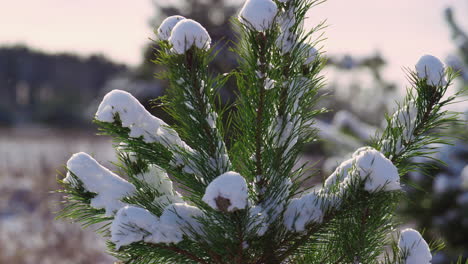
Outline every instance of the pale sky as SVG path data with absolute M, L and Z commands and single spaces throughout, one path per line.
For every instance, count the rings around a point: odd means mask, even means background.
M 5 44 L 21 43 L 29 45 L 34 48 L 51 52 L 73 52 L 86 55 L 93 53 L 101 53 L 119 62 L 136 65 L 141 61 L 142 48 L 152 36 L 152 30 L 149 26 L 149 19 L 153 14 L 153 7 L 150 0 L 0 0 L 0 45 Z M 401 67 L 413 65 L 422 54 L 429 53 L 444 59 L 455 48 L 450 38 L 450 34 L 443 17 L 443 9 L 449 5 L 455 8 L 455 16 L 468 30 L 468 0 L 330 0 L 309 12 L 310 20 L 305 24 L 312 24 L 326 18 L 329 26 L 325 31 L 328 39 L 325 43 L 326 51 L 332 54 L 350 53 L 357 55 L 371 54 L 379 50 L 390 64 L 387 70 L 389 77 L 398 79 L 402 74 Z
M 468 30 L 468 0 L 330 0 L 310 11 L 309 16 L 311 25 L 326 18 L 329 26 L 326 30 L 327 41 L 325 43 L 325 50 L 331 54 L 350 53 L 354 55 L 365 55 L 372 54 L 378 51 L 388 60 L 389 64 L 386 72 L 387 78 L 396 80 L 401 83 L 405 78 L 402 67 L 412 67 L 423 54 L 431 54 L 445 60 L 446 56 L 454 52 L 456 48 L 451 38 L 451 33 L 444 17 L 444 9 L 449 6 L 453 7 L 456 20 L 461 24 L 464 29 Z

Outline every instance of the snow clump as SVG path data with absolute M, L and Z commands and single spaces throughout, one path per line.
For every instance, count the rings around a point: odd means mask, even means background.
M 206 189 L 202 200 L 214 209 L 218 210 L 231 212 L 237 210 L 246 208 L 247 203 L 248 193 L 248 189 L 247 184 L 244 178 L 238 172 L 229 171 L 219 176 L 210 183 Z
M 370 147 L 366 147 L 360 149 L 353 155 L 356 161 L 356 166 L 359 172 L 361 179 L 365 180 L 365 184 L 364 189 L 369 192 L 374 192 L 379 190 L 388 191 L 401 190 L 399 174 L 397 169 L 391 161 L 378 151 Z
M 186 203 L 176 203 L 168 205 L 164 210 L 160 218 L 160 228 L 158 229 L 160 233 L 153 235 L 155 243 L 177 243 L 183 240 L 183 235 L 187 235 L 188 237 L 192 237 L 193 233 L 201 235 L 203 234 L 202 225 L 198 222 L 196 218 L 203 217 L 203 212 L 199 208 L 189 205 Z
M 426 78 L 429 85 L 437 86 L 439 85 L 443 86 L 447 84 L 444 73 L 445 71 L 444 65 L 437 57 L 430 55 L 423 55 L 419 60 L 416 65 L 416 71 L 419 78 Z
M 173 187 L 173 183 L 170 179 L 167 173 L 161 168 L 155 165 L 151 165 L 148 169 L 148 171 L 136 175 L 137 178 L 142 181 L 147 183 L 148 185 L 157 190 L 160 195 L 154 199 L 155 204 L 170 205 L 168 204 L 179 202 L 183 202 L 181 195 L 176 191 L 175 191 Z
M 325 180 L 324 185 L 325 189 L 329 189 L 336 185 L 338 183 L 339 183 L 348 178 L 349 170 L 353 167 L 354 159 L 348 159 L 340 164 L 330 176 Z
M 199 23 L 193 20 L 189 19 L 184 19 L 176 24 L 172 31 L 169 41 L 173 46 L 174 51 L 178 54 L 183 54 L 193 46 L 195 46 L 200 49 L 210 49 L 211 39 L 206 29 Z
M 133 194 L 136 191 L 133 185 L 120 177 L 101 165 L 88 154 L 81 152 L 75 154 L 68 160 L 67 165 L 68 172 L 64 182 L 70 184 L 74 187 L 77 187 L 77 182 L 72 176 L 72 174 L 79 178 L 82 183 L 84 188 L 88 191 L 97 194 L 91 201 L 90 205 L 94 208 L 99 209 L 105 209 L 106 216 L 112 216 L 117 211 L 125 205 L 120 199 Z
M 111 241 L 115 244 L 117 251 L 122 246 L 128 245 L 132 243 L 144 240 L 148 240 L 153 232 L 156 232 L 159 221 L 158 217 L 155 216 L 145 209 L 133 206 L 125 206 L 119 210 L 114 219 L 110 228 L 111 234 Z
M 323 212 L 321 208 L 321 201 L 319 197 L 313 191 L 299 198 L 294 198 L 288 205 L 284 215 L 284 224 L 287 229 L 291 231 L 300 232 L 305 231 L 306 225 L 310 223 L 321 223 L 323 220 Z
M 161 24 L 157 30 L 158 36 L 160 40 L 165 40 L 165 41 L 169 40 L 172 31 L 178 22 L 185 19 L 185 17 L 177 15 L 167 17 Z
M 157 142 L 167 147 L 175 145 L 192 153 L 192 149 L 182 141 L 176 131 L 168 127 L 168 125 L 162 120 L 150 114 L 138 100 L 129 93 L 121 90 L 113 90 L 104 96 L 103 100 L 99 106 L 95 117 L 98 121 L 110 123 L 116 121 L 117 114 L 120 119 L 122 126 L 130 129 L 129 136 L 133 138 L 143 137 L 143 140 L 147 143 Z
M 275 17 L 278 11 L 277 5 L 271 0 L 247 0 L 241 10 L 239 14 L 239 19 L 241 23 L 248 27 L 251 27 L 257 31 L 264 31 L 271 27 L 273 23 Z
M 432 257 L 429 246 L 425 240 L 424 240 L 419 232 L 413 229 L 407 228 L 409 229 L 404 229 L 401 233 L 399 241 L 398 246 L 404 257 L 404 264 L 427 264 L 431 263 Z
M 111 241 L 116 244 L 116 249 L 135 242 L 143 241 L 156 244 L 161 243 L 169 244 L 182 242 L 184 235 L 191 237 L 194 232 L 202 235 L 202 228 L 195 218 L 203 216 L 202 211 L 195 207 L 184 203 L 175 203 L 167 206 L 159 218 L 147 210 L 139 207 L 131 206 L 125 206 L 119 210 L 111 225 Z
M 352 176 L 357 175 L 364 181 L 364 189 L 369 192 L 384 191 L 392 191 L 401 189 L 399 174 L 397 169 L 390 160 L 389 160 L 380 152 L 370 147 L 363 147 L 357 150 L 356 150 L 351 159 L 349 159 L 340 164 L 336 169 L 325 181 L 324 186 L 325 191 L 329 190 L 338 183 L 338 191 L 340 192 L 344 191 L 349 185 Z

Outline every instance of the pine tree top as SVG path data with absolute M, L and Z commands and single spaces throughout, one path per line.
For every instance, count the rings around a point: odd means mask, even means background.
M 325 62 L 317 46 L 320 41 L 323 23 L 307 32 L 302 26 L 308 9 L 322 2 L 317 0 L 247 0 L 233 24 L 239 35 L 231 50 L 238 56 L 239 67 L 232 72 L 219 75 L 210 72 L 209 66 L 220 47 L 212 44 L 209 34 L 198 22 L 178 16 L 167 18 L 159 28 L 155 63 L 163 65 L 167 70 L 157 76 L 169 81 L 167 95 L 159 99 L 160 106 L 172 117 L 171 123 L 151 115 L 130 93 L 114 90 L 105 96 L 95 116 L 101 132 L 114 138 L 119 159 L 118 171 L 114 173 L 103 167 L 89 155 L 81 153 L 73 156 L 67 165 L 68 175 L 62 182 L 66 206 L 60 216 L 77 220 L 86 225 L 101 224 L 99 231 L 108 239 L 109 252 L 126 263 L 409 263 L 430 263 L 429 244 L 422 242 L 412 246 L 414 232 L 403 231 L 399 244 L 390 238 L 397 226 L 393 213 L 403 194 L 401 186 L 405 173 L 419 167 L 411 158 L 428 155 L 434 151 L 426 146 L 433 143 L 448 143 L 441 135 L 443 129 L 458 121 L 456 113 L 447 112 L 443 107 L 454 101 L 456 97 L 443 98 L 453 78 L 453 73 L 431 57 L 424 56 L 416 66 L 416 71 L 409 70 L 411 85 L 407 96 L 393 115 L 387 116 L 387 128 L 373 138 L 372 146 L 358 149 L 349 160 L 343 162 L 325 182 L 308 189 L 302 183 L 316 175 L 309 165 L 296 166 L 303 146 L 316 140 L 315 117 L 327 110 L 316 108 L 321 96 L 318 90 L 325 84 L 321 72 Z M 221 105 L 219 90 L 231 78 L 235 78 L 238 88 L 236 101 L 226 106 Z

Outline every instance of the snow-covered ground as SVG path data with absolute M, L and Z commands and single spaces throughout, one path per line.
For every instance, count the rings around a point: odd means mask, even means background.
M 93 137 L 91 132 L 78 133 L 36 128 L 24 128 L 15 130 L 0 130 L 0 263 L 30 264 L 45 263 L 112 263 L 112 259 L 104 253 L 104 245 L 103 240 L 98 238 L 91 229 L 83 231 L 79 226 L 62 220 L 58 221 L 54 220 L 55 213 L 59 208 L 59 195 L 49 193 L 59 187 L 55 181 L 58 174 L 57 170 L 63 173 L 66 160 L 75 152 L 84 151 L 91 153 L 101 163 L 111 167 L 108 161 L 114 159 L 110 139 L 103 137 Z

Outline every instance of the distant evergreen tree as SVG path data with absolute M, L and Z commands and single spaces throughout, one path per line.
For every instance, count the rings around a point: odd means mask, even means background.
M 0 47 L 0 94 L 0 125 L 3 121 L 9 124 L 17 122 L 43 122 L 63 126 L 73 126 L 83 119 L 82 112 L 84 112 L 90 101 L 98 95 L 106 82 L 113 77 L 126 71 L 126 66 L 114 63 L 104 57 L 95 55 L 84 58 L 69 54 L 48 54 L 43 52 L 32 50 L 24 46 L 13 46 L 9 47 Z

